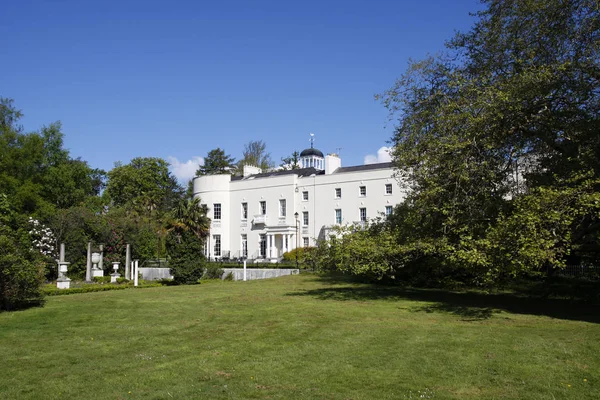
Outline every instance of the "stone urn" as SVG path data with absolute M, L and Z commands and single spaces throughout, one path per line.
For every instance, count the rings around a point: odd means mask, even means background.
M 104 276 L 104 271 L 97 266 L 100 262 L 102 258 L 100 253 L 94 252 L 96 253 L 92 253 L 91 258 L 92 263 L 93 265 L 92 272 L 92 276 L 95 277 L 100 277 Z
M 118 278 L 121 276 L 118 272 L 119 264 L 119 262 L 113 262 L 113 269 L 114 271 L 111 275 L 110 273 L 111 279 L 111 283 L 116 283 Z

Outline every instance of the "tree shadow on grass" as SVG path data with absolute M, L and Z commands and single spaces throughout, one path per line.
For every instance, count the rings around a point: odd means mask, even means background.
M 329 286 L 323 288 L 292 292 L 286 295 L 291 296 L 308 296 L 322 300 L 345 301 L 387 301 L 410 300 L 434 303 L 412 307 L 408 310 L 415 312 L 446 312 L 460 316 L 463 321 L 478 321 L 490 318 L 493 314 L 504 311 L 516 314 L 522 314 L 544 316 L 558 319 L 600 323 L 600 304 L 587 302 L 580 298 L 549 298 L 548 293 L 540 292 L 540 288 L 533 285 L 527 289 L 522 289 L 508 293 L 487 293 L 476 291 L 454 291 L 439 289 L 424 289 L 418 288 L 351 283 L 347 278 L 339 278 L 334 276 L 314 277 Z

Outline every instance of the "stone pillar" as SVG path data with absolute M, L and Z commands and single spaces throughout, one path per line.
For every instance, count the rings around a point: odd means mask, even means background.
M 60 247 L 59 260 L 60 262 L 64 262 L 65 260 L 65 244 L 61 242 Z
M 131 258 L 131 251 L 130 244 L 127 244 L 126 247 L 126 251 L 125 270 L 125 279 L 126 279 L 130 280 L 131 278 L 130 270 Z
M 91 242 L 88 242 L 87 253 L 86 275 L 86 281 L 88 282 L 92 281 L 92 267 L 91 256 L 92 252 L 91 248 L 92 246 Z
M 138 287 L 138 260 L 134 260 L 133 262 L 133 266 L 132 270 L 133 274 L 134 286 Z
M 267 234 L 266 236 L 267 244 L 267 249 L 266 253 L 265 258 L 270 258 L 271 256 L 271 234 Z
M 103 275 L 103 254 L 104 246 L 102 245 L 99 246 L 100 254 L 100 260 L 98 264 L 98 268 L 102 271 L 102 277 Z

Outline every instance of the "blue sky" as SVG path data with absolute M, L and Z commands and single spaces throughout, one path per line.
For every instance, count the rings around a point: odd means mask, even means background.
M 240 159 L 244 144 L 251 140 L 264 140 L 274 161 L 309 146 L 309 132 L 315 133 L 315 146 L 325 153 L 341 148 L 343 166 L 363 164 L 367 155 L 375 155 L 393 134 L 393 125 L 387 122 L 387 111 L 372 97 L 390 87 L 405 69 L 409 58 L 420 59 L 441 49 L 456 30 L 467 31 L 475 20 L 468 13 L 482 8 L 477 0 L 367 1 L 148 1 L 22 0 L 3 3 L 0 15 L 0 96 L 12 98 L 25 115 L 22 123 L 28 132 L 58 120 L 62 121 L 66 146 L 74 157 L 80 157 L 96 168 L 111 169 L 116 161 L 126 162 L 137 156 L 163 157 L 174 163 L 174 172 L 184 181 L 186 172 L 196 169 L 194 164 L 212 148 L 220 147 Z

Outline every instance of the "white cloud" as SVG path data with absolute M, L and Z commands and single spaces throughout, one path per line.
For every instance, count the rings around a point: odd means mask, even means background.
M 391 161 L 391 157 L 390 150 L 392 150 L 388 147 L 384 146 L 377 151 L 377 155 L 370 154 L 365 156 L 364 159 L 364 165 L 369 164 L 389 162 Z
M 180 182 L 186 182 L 195 176 L 195 173 L 199 166 L 204 164 L 204 160 L 203 157 L 197 156 L 192 157 L 192 159 L 184 162 L 180 162 L 176 157 L 170 156 L 169 155 L 168 159 L 170 166 L 171 171 Z

